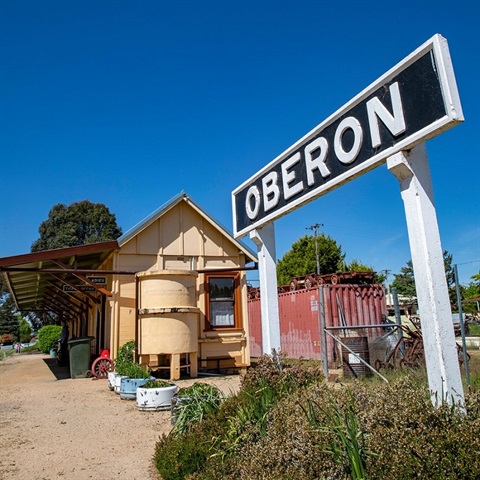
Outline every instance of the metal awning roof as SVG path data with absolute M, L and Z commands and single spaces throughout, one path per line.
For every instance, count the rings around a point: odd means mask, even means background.
M 75 319 L 89 302 L 100 303 L 98 292 L 107 295 L 111 295 L 104 285 L 100 285 L 88 277 L 92 275 L 105 273 L 96 269 L 119 247 L 117 241 L 99 243 L 44 251 L 16 256 L 0 258 L 0 270 L 4 275 L 18 310 L 22 312 L 53 312 L 60 316 L 65 316 Z

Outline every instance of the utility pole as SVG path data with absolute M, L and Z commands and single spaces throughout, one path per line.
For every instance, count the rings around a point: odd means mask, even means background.
M 307 230 L 311 230 L 314 231 L 315 246 L 316 262 L 316 272 L 318 276 L 320 273 L 320 267 L 319 254 L 318 247 L 317 232 L 319 227 L 323 227 L 325 225 L 317 223 L 309 227 L 306 227 Z
M 385 273 L 387 288 L 387 294 L 390 295 L 390 287 L 388 278 L 391 271 L 391 270 L 386 269 L 382 271 Z

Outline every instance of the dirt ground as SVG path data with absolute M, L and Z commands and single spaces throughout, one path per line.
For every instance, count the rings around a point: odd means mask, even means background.
M 16 354 L 0 362 L 0 479 L 5 480 L 21 479 L 38 480 L 82 480 L 86 479 L 119 480 L 158 480 L 152 459 L 156 442 L 162 433 L 168 433 L 171 428 L 171 412 L 141 412 L 137 410 L 135 401 L 121 400 L 118 395 L 108 389 L 107 381 L 88 378 L 69 379 L 67 368 L 57 367 L 56 360 L 42 354 Z M 181 388 L 197 381 L 215 384 L 227 395 L 239 389 L 239 375 L 181 380 L 175 383 Z

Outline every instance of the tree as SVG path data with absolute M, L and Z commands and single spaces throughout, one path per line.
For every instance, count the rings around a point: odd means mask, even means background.
M 473 281 L 469 283 L 467 287 L 461 287 L 461 294 L 462 300 L 467 300 L 476 298 L 480 297 L 480 272 L 472 276 L 471 278 Z M 477 302 L 465 302 L 462 306 L 463 311 L 466 313 L 473 313 L 477 312 Z
M 16 315 L 16 310 L 15 305 L 6 285 L 3 278 L 3 275 L 0 275 L 0 336 L 6 334 L 12 336 L 13 341 L 17 340 L 19 335 L 19 321 Z
M 19 341 L 22 343 L 29 343 L 31 339 L 32 335 L 32 329 L 30 323 L 24 318 L 17 314 L 19 318 Z
M 416 288 L 412 261 L 408 260 L 406 266 L 401 268 L 400 274 L 396 274 L 393 282 L 392 283 L 392 287 L 396 287 L 398 294 L 411 298 L 416 297 Z M 456 293 L 454 287 L 455 283 L 454 270 L 452 266 L 452 255 L 445 250 L 443 253 L 444 262 L 446 279 L 451 303 L 456 302 L 455 297 Z
M 345 265 L 345 272 L 371 272 L 375 273 L 375 282 L 380 285 L 386 281 L 387 277 L 385 273 L 376 273 L 374 268 L 370 266 L 366 265 L 362 263 L 359 260 L 355 259 Z
M 49 212 L 48 219 L 41 223 L 39 230 L 40 238 L 35 241 L 30 248 L 32 252 L 83 245 L 117 239 L 123 232 L 116 222 L 116 218 L 103 203 L 96 203 L 85 200 L 67 206 L 63 204 L 56 204 Z
M 279 285 L 285 285 L 289 284 L 292 276 L 299 276 L 311 273 L 316 272 L 316 258 L 315 237 L 312 235 L 305 235 L 291 245 L 291 249 L 277 262 L 277 280 Z M 337 244 L 335 240 L 330 237 L 322 233 L 317 236 L 320 270 L 321 274 L 335 273 L 343 269 L 345 255 L 342 251 L 341 246 Z
M 392 287 L 397 288 L 397 294 L 412 298 L 416 297 L 416 291 L 414 275 L 413 270 L 413 265 L 411 260 L 406 262 L 406 266 L 401 268 L 400 274 L 394 274 L 394 279 L 392 283 Z

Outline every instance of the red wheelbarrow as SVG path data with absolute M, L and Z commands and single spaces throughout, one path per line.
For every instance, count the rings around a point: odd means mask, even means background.
M 110 352 L 107 348 L 101 351 L 101 352 L 99 357 L 92 362 L 91 372 L 94 377 L 101 379 L 108 378 L 108 373 L 114 371 L 114 361 L 110 357 Z

